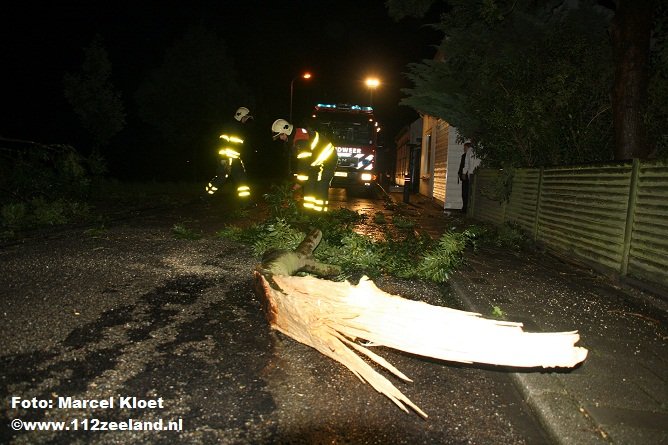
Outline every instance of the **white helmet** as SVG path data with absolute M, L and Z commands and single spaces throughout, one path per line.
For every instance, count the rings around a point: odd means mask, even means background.
M 248 108 L 244 107 L 239 107 L 236 111 L 234 116 L 234 120 L 241 121 L 243 117 L 248 116 L 249 118 L 253 118 L 250 114 L 250 110 Z
M 278 119 L 273 122 L 272 127 L 272 131 L 277 134 L 273 137 L 276 138 L 281 134 L 285 134 L 289 136 L 293 130 L 293 125 L 284 119 Z

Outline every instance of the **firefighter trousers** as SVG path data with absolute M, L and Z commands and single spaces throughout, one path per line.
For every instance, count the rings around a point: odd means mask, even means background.
M 212 195 L 214 194 L 227 183 L 230 182 L 236 185 L 236 193 L 239 198 L 246 198 L 250 196 L 250 188 L 247 181 L 247 176 L 244 164 L 241 158 L 231 159 L 233 158 L 228 158 L 221 161 L 220 165 L 218 166 L 217 175 L 210 180 L 206 188 L 207 194 Z
M 332 159 L 327 160 L 319 166 L 311 167 L 308 175 L 308 179 L 304 185 L 304 199 L 303 206 L 307 209 L 319 212 L 328 211 L 328 201 L 329 187 L 335 172 L 336 164 L 336 156 Z

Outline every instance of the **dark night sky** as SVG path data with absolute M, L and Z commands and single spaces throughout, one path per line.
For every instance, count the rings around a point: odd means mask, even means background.
M 256 91 L 276 97 L 273 110 L 253 110 L 256 115 L 264 112 L 287 118 L 291 80 L 305 70 L 311 71 L 315 77 L 309 82 L 295 81 L 295 118 L 317 101 L 348 102 L 368 102 L 369 93 L 362 81 L 368 74 L 381 78 L 382 86 L 374 93 L 373 100 L 379 119 L 387 128 L 386 138 L 391 141 L 399 129 L 417 116 L 413 111 L 397 105 L 402 95 L 399 89 L 411 86 L 402 73 L 407 71 L 406 64 L 432 57 L 440 38 L 439 33 L 420 25 L 435 21 L 436 10 L 426 20 L 404 19 L 398 23 L 389 18 L 383 0 L 331 0 L 274 2 L 268 1 L 216 1 L 194 0 L 178 2 L 140 1 L 47 1 L 25 0 L 9 7 L 7 1 L 2 8 L 3 26 L 0 58 L 3 66 L 2 99 L 3 115 L 0 136 L 49 142 L 59 142 L 51 124 L 67 105 L 62 92 L 62 73 L 80 70 L 83 49 L 97 32 L 101 35 L 113 66 L 114 81 L 123 91 L 124 96 L 131 95 L 147 70 L 158 64 L 165 48 L 190 25 L 200 23 L 215 28 L 226 41 L 245 80 Z

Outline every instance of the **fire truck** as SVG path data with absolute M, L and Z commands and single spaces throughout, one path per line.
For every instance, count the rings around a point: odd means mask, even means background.
M 346 104 L 331 104 L 319 103 L 314 108 L 312 124 L 315 129 L 329 136 L 337 151 L 338 157 L 338 163 L 331 186 L 348 188 L 369 187 L 375 183 L 377 179 L 376 161 L 378 124 L 375 120 L 372 107 Z

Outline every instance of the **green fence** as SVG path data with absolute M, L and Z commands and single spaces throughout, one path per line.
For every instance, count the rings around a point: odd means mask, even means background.
M 554 251 L 603 271 L 608 271 L 664 294 L 668 291 L 668 164 L 659 162 L 635 162 L 579 166 L 571 166 L 537 169 L 516 169 L 511 174 L 498 170 L 480 169 L 474 177 L 470 207 L 474 218 L 499 225 L 507 222 L 516 224 L 536 241 Z

